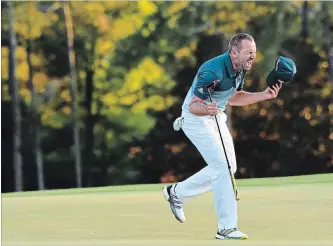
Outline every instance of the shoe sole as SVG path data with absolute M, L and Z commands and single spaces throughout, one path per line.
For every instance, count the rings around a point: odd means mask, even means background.
M 247 240 L 248 238 L 248 236 L 244 236 L 236 238 L 234 237 L 224 237 L 220 235 L 216 235 L 215 238 L 215 239 L 222 240 Z
M 179 223 L 183 223 L 186 221 L 182 221 L 173 211 L 172 206 L 169 201 L 170 196 L 169 195 L 167 190 L 167 186 L 164 186 L 162 190 L 162 192 L 167 202 L 169 203 L 170 207 L 171 210 L 173 214 L 177 221 L 181 222 Z

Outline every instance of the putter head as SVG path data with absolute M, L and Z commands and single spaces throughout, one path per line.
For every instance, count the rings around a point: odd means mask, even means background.
M 240 200 L 240 196 L 238 190 L 236 190 L 236 201 L 239 201 Z

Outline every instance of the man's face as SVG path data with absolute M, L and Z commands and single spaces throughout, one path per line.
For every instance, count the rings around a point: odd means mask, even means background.
M 254 41 L 247 40 L 243 40 L 242 43 L 242 47 L 240 51 L 237 50 L 235 46 L 232 53 L 233 53 L 235 64 L 234 64 L 239 70 L 243 69 L 247 71 L 251 69 L 252 65 L 253 62 L 256 56 L 256 45 Z

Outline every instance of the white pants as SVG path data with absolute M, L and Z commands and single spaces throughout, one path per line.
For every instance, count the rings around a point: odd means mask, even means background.
M 208 165 L 201 170 L 185 180 L 177 184 L 176 189 L 176 195 L 182 200 L 194 197 L 212 190 L 214 199 L 215 207 L 218 219 L 218 230 L 236 228 L 238 219 L 237 212 L 237 203 L 235 199 L 234 193 L 225 155 L 216 123 L 215 118 L 210 116 L 197 116 L 190 114 L 184 114 L 181 128 L 200 153 Z M 217 117 L 227 155 L 232 172 L 235 173 L 237 168 L 233 140 L 226 124 L 226 117 L 225 113 L 219 113 Z

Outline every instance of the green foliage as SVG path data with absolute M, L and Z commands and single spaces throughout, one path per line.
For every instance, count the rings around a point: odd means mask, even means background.
M 186 177 L 203 164 L 187 139 L 172 131 L 172 122 L 180 113 L 180 107 L 197 69 L 207 57 L 214 56 L 226 49 L 227 39 L 237 32 L 249 32 L 255 37 L 257 45 L 257 63 L 246 79 L 245 90 L 258 91 L 265 89 L 265 79 L 278 55 L 288 56 L 295 60 L 298 72 L 293 84 L 283 87 L 278 99 L 233 109 L 233 130 L 240 169 L 239 177 L 280 175 L 316 172 L 332 170 L 333 162 L 332 82 L 328 75 L 328 58 L 323 49 L 322 6 L 320 2 L 309 2 L 308 24 L 309 36 L 305 41 L 300 38 L 303 2 L 273 2 L 141 1 L 137 2 L 119 1 L 94 2 L 71 2 L 75 39 L 75 48 L 77 67 L 80 130 L 84 137 L 84 152 L 92 152 L 91 169 L 85 172 L 95 173 L 92 184 L 101 185 L 114 183 L 160 181 L 161 176 L 176 173 L 173 177 Z M 72 169 L 65 165 L 71 165 L 71 133 L 68 129 L 71 119 L 68 60 L 63 15 L 58 2 L 43 3 L 50 11 L 41 11 L 41 3 L 35 2 L 14 3 L 16 19 L 15 28 L 19 42 L 17 53 L 17 77 L 20 83 L 20 93 L 24 106 L 29 105 L 31 97 L 27 82 L 28 74 L 26 45 L 28 40 L 32 41 L 32 61 L 34 72 L 33 82 L 38 96 L 39 110 L 44 128 L 42 134 L 45 145 L 46 164 L 53 173 L 58 163 L 62 163 L 58 175 Z M 2 81 L 8 81 L 8 48 L 6 42 L 2 47 Z M 1 83 L 2 103 L 10 100 L 8 83 Z M 2 15 L 2 35 L 4 42 L 8 31 L 6 16 Z M 331 26 L 333 17 L 332 4 L 327 2 Z M 268 155 L 261 154 L 266 146 Z M 332 27 L 328 37 L 333 37 Z M 313 163 L 321 163 L 314 167 Z

